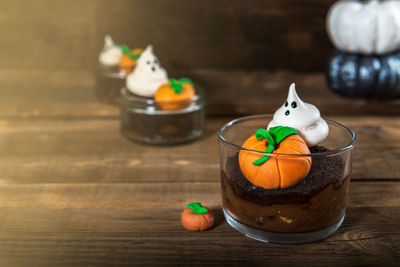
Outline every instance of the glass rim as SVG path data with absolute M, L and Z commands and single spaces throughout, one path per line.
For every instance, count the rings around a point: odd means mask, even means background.
M 189 103 L 186 107 L 179 109 L 175 109 L 167 110 L 159 109 L 159 105 L 164 103 L 163 102 L 159 103 L 154 100 L 153 98 L 140 96 L 132 94 L 125 86 L 120 89 L 121 94 L 118 103 L 119 101 L 120 106 L 135 113 L 154 114 L 163 115 L 178 114 L 190 112 L 201 109 L 205 103 L 204 94 L 202 88 L 196 84 L 194 86 L 196 93 L 191 99 L 182 101 L 172 101 L 168 104 L 172 104 Z
M 333 155 L 341 153 L 345 151 L 354 149 L 356 142 L 356 135 L 354 131 L 348 127 L 342 124 L 332 120 L 324 118 L 328 123 L 339 127 L 345 130 L 351 135 L 351 139 L 349 143 L 337 149 L 327 151 L 323 152 L 319 152 L 307 154 L 294 154 L 272 153 L 268 153 L 251 149 L 245 148 L 240 145 L 235 144 L 229 141 L 223 136 L 222 132 L 229 127 L 240 122 L 264 117 L 268 117 L 272 118 L 274 114 L 259 114 L 257 115 L 253 115 L 241 117 L 230 121 L 219 128 L 217 134 L 219 140 L 228 145 L 239 150 L 244 150 L 252 152 L 261 153 L 265 155 L 274 156 L 296 156 L 300 157 L 321 156 Z

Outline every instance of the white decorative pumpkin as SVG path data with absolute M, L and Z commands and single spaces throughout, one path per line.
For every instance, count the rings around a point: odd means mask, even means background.
M 335 3 L 330 9 L 327 18 L 327 29 L 330 39 L 337 48 L 344 51 L 365 54 L 378 54 L 378 55 L 400 50 L 400 0 L 389 0 L 385 1 L 371 0 L 366 2 L 362 2 L 357 0 L 343 0 Z

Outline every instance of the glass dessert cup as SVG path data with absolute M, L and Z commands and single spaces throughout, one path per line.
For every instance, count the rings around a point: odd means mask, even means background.
M 196 92 L 195 96 L 189 100 L 178 102 L 169 102 L 167 106 L 165 103 L 159 104 L 152 98 L 142 97 L 131 93 L 124 87 L 121 91 L 120 108 L 121 106 L 121 131 L 124 136 L 131 140 L 144 143 L 158 145 L 165 145 L 182 143 L 191 141 L 201 137 L 204 132 L 205 113 L 204 108 L 204 97 L 201 89 L 195 85 L 194 87 Z M 163 109 L 163 107 L 182 107 L 175 109 Z
M 120 95 L 121 88 L 125 85 L 126 74 L 119 71 L 119 66 L 106 66 L 99 63 L 96 70 L 96 81 L 95 92 L 98 99 L 103 102 L 117 104 L 119 99 Z
M 306 155 L 294 154 L 265 154 L 290 163 L 306 157 L 311 158 L 311 168 L 306 178 L 297 184 L 286 188 L 267 189 L 254 185 L 245 178 L 241 171 L 238 161 L 239 152 L 245 150 L 249 153 L 257 153 L 263 156 L 260 152 L 253 151 L 242 147 L 242 143 L 259 128 L 265 128 L 272 119 L 272 115 L 255 115 L 234 120 L 221 127 L 218 132 L 219 143 L 222 197 L 224 215 L 228 223 L 235 229 L 249 237 L 264 242 L 287 243 L 304 243 L 317 241 L 325 239 L 334 233 L 341 225 L 344 219 L 349 185 L 353 151 L 356 141 L 355 133 L 350 129 L 340 124 L 330 120 L 326 120 L 329 126 L 329 134 L 326 140 L 317 146 L 310 148 L 311 154 Z

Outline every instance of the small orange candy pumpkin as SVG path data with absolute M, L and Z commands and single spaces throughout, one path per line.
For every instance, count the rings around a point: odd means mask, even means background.
M 119 62 L 119 67 L 121 72 L 127 74 L 131 73 L 136 66 L 137 65 L 137 61 L 143 51 L 143 49 L 135 49 L 131 50 L 125 45 L 121 46 L 121 47 L 123 54 Z
M 184 108 L 190 106 L 192 102 L 192 100 L 195 95 L 195 91 L 193 87 L 193 83 L 189 79 L 185 78 L 179 80 L 175 80 L 173 77 L 169 82 L 164 84 L 160 86 L 156 92 L 154 97 L 155 101 L 159 104 L 160 108 L 164 110 L 174 110 Z
M 186 209 L 182 212 L 181 219 L 181 223 L 184 228 L 190 231 L 204 231 L 210 229 L 214 224 L 214 217 L 210 210 L 208 208 L 204 207 L 199 203 L 192 203 L 188 205 L 187 205 Z
M 292 186 L 303 180 L 309 172 L 311 165 L 311 157 L 307 156 L 265 155 L 253 151 L 282 154 L 311 154 L 305 142 L 294 128 L 278 126 L 271 128 L 268 133 L 265 129 L 260 129 L 243 143 L 242 147 L 255 151 L 241 150 L 239 153 L 239 165 L 244 176 L 253 184 L 267 189 L 284 188 Z

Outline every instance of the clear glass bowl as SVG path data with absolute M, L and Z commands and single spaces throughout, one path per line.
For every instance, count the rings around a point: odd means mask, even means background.
M 124 87 L 121 91 L 120 105 L 121 109 L 121 131 L 124 136 L 131 140 L 150 144 L 163 145 L 182 143 L 194 140 L 200 137 L 204 132 L 205 116 L 205 112 L 204 108 L 205 104 L 203 93 L 199 86 L 195 85 L 195 96 L 189 101 L 172 103 L 183 106 L 179 109 L 167 110 L 161 108 L 159 104 L 151 98 L 142 97 L 131 93 Z
M 100 101 L 108 103 L 117 104 L 119 99 L 120 95 L 121 88 L 125 85 L 126 74 L 119 71 L 119 67 L 117 66 L 110 67 L 102 65 L 103 64 L 98 64 L 95 75 L 96 79 L 95 92 L 97 97 Z
M 327 238 L 337 230 L 344 220 L 349 186 L 353 152 L 356 142 L 355 133 L 349 128 L 331 120 L 327 120 L 329 127 L 329 134 L 326 140 L 314 148 L 310 148 L 311 154 L 305 155 L 267 154 L 271 157 L 290 162 L 306 157 L 311 158 L 311 168 L 306 178 L 297 184 L 287 188 L 267 189 L 254 185 L 245 178 L 241 171 L 238 161 L 238 155 L 241 150 L 246 150 L 250 153 L 261 153 L 241 147 L 243 142 L 260 128 L 265 128 L 272 119 L 272 115 L 256 115 L 233 120 L 220 128 L 218 132 L 219 143 L 221 179 L 223 211 L 227 221 L 232 227 L 249 237 L 265 242 L 288 243 L 303 243 L 317 241 Z

